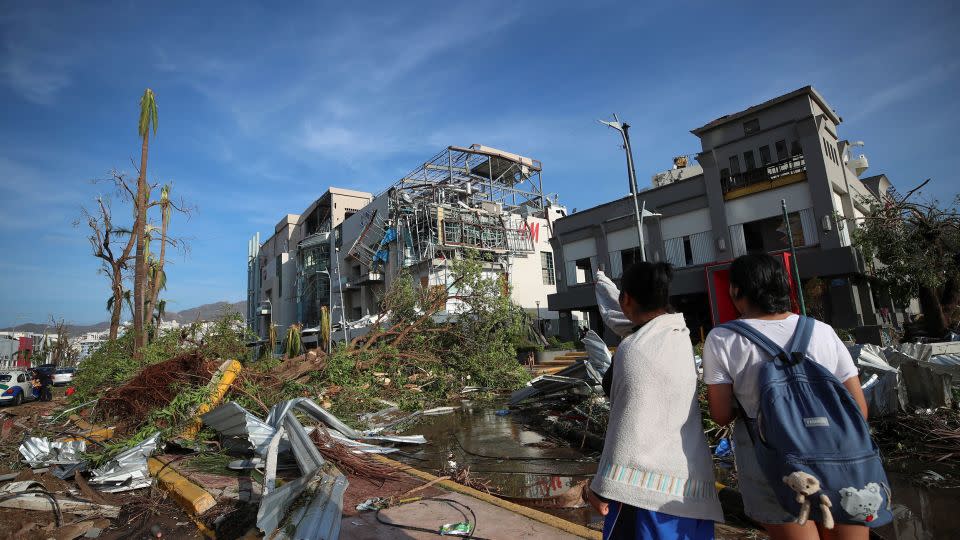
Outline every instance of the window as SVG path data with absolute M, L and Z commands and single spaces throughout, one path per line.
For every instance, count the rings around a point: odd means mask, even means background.
M 785 140 L 779 140 L 781 141 L 776 141 L 775 146 L 778 161 L 782 161 L 788 158 L 787 148 Z
M 724 168 L 720 170 L 720 177 L 722 181 L 725 180 L 729 179 L 730 175 L 730 169 L 728 168 Z
M 621 259 L 622 268 L 624 271 L 633 265 L 642 261 L 642 259 L 639 247 L 622 250 L 620 255 Z
M 691 241 L 691 236 L 684 236 L 683 241 L 684 255 L 686 266 L 692 265 L 694 259 Z
M 278 255 L 276 258 L 276 269 L 277 283 L 278 297 L 282 297 L 282 255 Z
M 740 168 L 739 159 L 737 155 L 729 157 L 729 161 L 731 174 L 736 175 L 740 173 Z
M 576 280 L 576 284 L 589 283 L 593 283 L 593 275 L 591 262 L 591 258 L 584 258 L 575 261 Z
M 756 133 L 760 130 L 759 123 L 758 119 L 753 119 L 743 123 L 744 135 L 750 135 Z
M 791 146 L 791 157 L 803 155 L 802 147 L 799 141 L 793 140 Z
M 832 161 L 834 160 L 829 143 L 827 141 L 823 136 L 822 139 L 822 143 L 823 141 L 825 155 Z
M 764 145 L 759 148 L 760 159 L 762 165 L 766 165 L 771 163 L 771 154 L 770 150 L 769 145 Z
M 541 254 L 541 267 L 543 284 L 548 285 L 555 285 L 556 283 L 554 261 L 552 252 L 542 251 Z
M 743 153 L 744 162 L 747 172 L 756 168 L 756 164 L 754 154 L 752 150 Z
M 781 215 L 771 217 L 743 224 L 743 230 L 746 253 L 779 251 L 789 248 L 789 243 L 786 233 L 786 227 Z M 799 212 L 789 213 L 790 226 L 795 246 L 802 246 L 806 245 L 803 232 L 803 226 Z

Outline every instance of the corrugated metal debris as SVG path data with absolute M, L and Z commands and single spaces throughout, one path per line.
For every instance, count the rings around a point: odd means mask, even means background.
M 91 471 L 92 476 L 88 483 L 103 491 L 108 492 L 118 492 L 144 488 L 150 486 L 152 482 L 148 468 L 147 459 L 156 452 L 160 433 L 157 432 L 139 444 L 119 454 L 102 467 Z

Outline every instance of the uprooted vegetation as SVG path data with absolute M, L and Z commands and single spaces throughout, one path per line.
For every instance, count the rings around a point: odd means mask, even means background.
M 333 412 L 348 423 L 355 422 L 357 414 L 383 408 L 382 399 L 397 403 L 403 410 L 416 410 L 447 402 L 467 386 L 477 386 L 491 391 L 516 389 L 530 377 L 517 361 L 515 344 L 525 338 L 527 318 L 524 312 L 510 301 L 503 280 L 484 277 L 483 262 L 465 259 L 454 264 L 449 286 L 422 287 L 408 275 L 399 275 L 383 299 L 383 317 L 369 334 L 338 346 L 328 356 L 322 353 L 314 360 L 312 354 L 286 361 L 268 360 L 258 362 L 245 371 L 228 396 L 250 410 L 263 412 L 275 402 L 300 396 L 311 397 L 330 406 Z M 442 321 L 438 315 L 452 304 L 459 308 Z
M 272 358 L 249 361 L 224 397 L 263 417 L 275 403 L 299 397 L 310 397 L 350 424 L 357 425 L 359 414 L 384 408 L 383 400 L 397 403 L 401 409 L 410 411 L 435 406 L 456 397 L 465 386 L 476 386 L 492 391 L 516 389 L 530 377 L 517 360 L 514 344 L 525 339 L 529 320 L 523 311 L 512 303 L 502 280 L 487 278 L 481 261 L 457 261 L 448 286 L 421 287 L 408 275 L 399 276 L 382 301 L 385 315 L 369 334 L 335 347 L 331 354 L 314 351 L 285 361 Z M 158 430 L 163 440 L 175 436 L 194 419 L 198 406 L 208 398 L 210 377 L 224 359 L 245 359 L 247 337 L 237 316 L 226 316 L 202 333 L 200 324 L 161 335 L 144 349 L 141 360 L 134 360 L 130 335 L 108 342 L 85 361 L 75 382 L 77 392 L 70 404 L 75 405 L 99 398 L 91 419 L 117 427 L 116 437 L 104 456 L 141 441 Z

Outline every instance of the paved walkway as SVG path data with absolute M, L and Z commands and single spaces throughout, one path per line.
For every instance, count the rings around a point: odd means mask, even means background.
M 476 516 L 475 538 L 495 540 L 506 539 L 576 539 L 580 537 L 492 504 L 460 493 L 446 492 L 441 497 L 457 501 L 472 509 Z M 394 523 L 436 530 L 443 524 L 464 521 L 463 515 L 450 504 L 434 500 L 422 500 L 383 510 L 380 514 L 381 519 Z M 342 518 L 340 538 L 346 540 L 386 540 L 415 539 L 434 540 L 439 537 L 434 533 L 407 530 L 379 523 L 373 511 Z

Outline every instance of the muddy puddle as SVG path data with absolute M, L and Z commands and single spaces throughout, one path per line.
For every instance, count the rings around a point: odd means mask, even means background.
M 497 495 L 583 525 L 595 524 L 602 519 L 588 507 L 571 509 L 550 507 L 570 503 L 562 494 L 573 497 L 579 484 L 589 480 L 596 473 L 598 453 L 570 447 L 570 443 L 545 434 L 528 425 L 514 411 L 504 415 L 500 405 L 465 406 L 447 415 L 427 417 L 407 431 L 424 435 L 430 443 L 395 458 L 420 469 L 440 475 L 448 474 L 453 467 L 468 467 L 472 477 L 498 488 Z M 888 472 L 893 491 L 895 522 L 875 530 L 877 536 L 887 540 L 935 540 L 960 538 L 960 467 L 914 463 L 888 467 Z M 736 487 L 735 474 L 730 466 L 719 465 L 717 469 L 718 479 L 731 487 Z M 946 477 L 946 481 L 931 481 L 930 469 Z M 543 506 L 541 499 L 547 499 L 548 506 Z
M 555 508 L 578 500 L 579 486 L 589 480 L 596 473 L 598 454 L 571 448 L 568 442 L 544 435 L 527 426 L 513 413 L 503 414 L 504 409 L 488 405 L 475 408 L 468 404 L 453 413 L 424 418 L 420 423 L 409 429 L 409 433 L 423 434 L 430 443 L 417 450 L 396 458 L 420 469 L 440 475 L 448 474 L 453 467 L 468 467 L 472 477 L 499 489 L 494 494 L 583 525 L 599 521 L 602 517 L 587 508 Z

